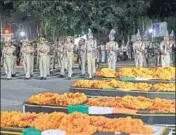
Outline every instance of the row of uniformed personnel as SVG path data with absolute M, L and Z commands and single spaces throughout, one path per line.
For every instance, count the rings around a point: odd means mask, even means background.
M 50 55 L 49 55 L 51 48 L 48 43 L 44 38 L 41 38 L 39 43 L 35 49 L 33 45 L 32 46 L 32 42 L 27 40 L 27 39 L 23 40 L 21 50 L 22 58 L 25 74 L 25 78 L 28 79 L 33 75 L 34 65 L 34 53 L 37 52 L 37 55 L 39 60 L 39 64 L 40 76 L 42 80 L 46 80 L 47 75 L 49 74 L 50 68 Z M 95 60 L 96 60 L 97 52 L 97 42 L 94 40 L 92 32 L 90 28 L 88 34 L 88 39 L 84 42 L 86 43 L 81 45 L 79 49 L 81 55 L 82 71 L 82 76 L 84 76 L 85 72 L 86 60 L 87 62 L 87 66 L 89 77 L 89 78 L 93 78 L 92 77 L 96 71 Z M 68 36 L 65 42 L 59 42 L 54 50 L 56 49 L 57 56 L 61 67 L 61 76 L 62 78 L 65 74 L 65 63 L 67 63 L 68 74 L 68 78 L 71 79 L 72 73 L 73 54 L 74 44 L 72 36 Z M 4 65 L 7 76 L 7 79 L 11 79 L 12 75 L 13 67 L 13 52 L 14 54 L 16 48 L 12 45 L 11 41 L 5 41 L 5 46 L 3 47 Z M 115 69 L 115 52 L 117 51 L 118 45 L 114 40 L 114 30 L 112 30 L 109 36 L 110 41 L 107 44 L 107 49 L 109 53 L 109 58 L 108 62 L 109 67 Z
M 164 41 L 161 42 L 159 48 L 160 55 L 161 59 L 161 66 L 164 67 L 170 67 L 171 65 L 171 59 L 172 47 L 176 47 L 175 42 L 174 32 L 172 31 L 169 37 L 168 31 L 166 31 L 166 35 L 164 37 Z M 135 57 L 135 63 L 136 67 L 145 67 L 146 65 L 146 48 L 149 46 L 150 42 L 148 39 L 146 32 L 144 36 L 144 41 L 141 40 L 142 37 L 141 36 L 139 30 L 138 31 L 137 35 L 136 38 L 137 36 L 137 41 L 133 44 L 133 48 Z
M 51 56 L 50 52 L 57 53 L 58 64 L 59 63 L 61 67 L 61 77 L 65 77 L 65 63 L 67 63 L 66 69 L 68 69 L 68 78 L 71 79 L 72 73 L 73 54 L 74 48 L 74 44 L 72 36 L 68 36 L 65 41 L 62 40 L 57 43 L 56 43 L 51 46 L 49 44 L 44 38 L 41 38 L 36 48 L 32 45 L 31 41 L 28 41 L 27 39 L 23 41 L 21 49 L 22 56 L 24 69 L 25 73 L 25 78 L 28 79 L 33 75 L 34 65 L 34 55 L 37 51 L 37 61 L 39 61 L 39 65 L 40 73 L 41 80 L 46 80 L 47 75 L 49 75 L 50 71 L 50 62 L 55 60 L 54 59 L 55 55 Z M 96 62 L 97 54 L 97 42 L 94 40 L 92 32 L 90 28 L 87 36 L 88 38 L 86 41 L 82 39 L 80 40 L 79 45 L 77 49 L 79 53 L 80 57 L 81 65 L 81 73 L 83 77 L 85 75 L 86 63 L 87 60 L 87 66 L 89 77 L 89 78 L 93 78 L 92 77 L 96 71 L 95 60 Z M 7 79 L 10 79 L 13 73 L 14 69 L 14 63 L 15 59 L 13 54 L 16 48 L 14 47 L 10 41 L 6 41 L 3 50 L 4 63 L 5 71 L 7 75 Z M 115 41 L 115 34 L 116 32 L 113 28 L 110 32 L 109 37 L 109 41 L 107 42 L 105 50 L 107 51 L 108 57 L 108 67 L 113 69 L 116 70 L 116 64 L 117 58 L 116 54 L 119 49 L 118 43 L 116 42 Z M 145 62 L 145 50 L 147 42 L 143 42 L 141 41 L 141 37 L 139 32 L 138 30 L 137 36 L 137 40 L 133 45 L 134 52 L 135 56 L 135 63 L 137 67 L 143 67 Z M 168 42 L 168 36 L 166 36 L 165 41 L 161 43 L 160 49 L 162 54 L 162 66 L 170 66 L 169 62 L 170 60 L 168 56 L 169 56 L 170 45 Z M 145 36 L 144 34 L 145 39 L 147 38 L 146 34 Z

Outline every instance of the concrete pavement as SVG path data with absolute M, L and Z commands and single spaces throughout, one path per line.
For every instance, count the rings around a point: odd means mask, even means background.
M 47 78 L 47 80 L 39 80 L 39 74 L 37 71 L 34 75 L 31 80 L 24 80 L 24 71 L 22 67 L 18 67 L 16 77 L 15 77 L 11 80 L 7 81 L 4 72 L 3 68 L 1 68 L 1 110 L 21 110 L 22 112 L 22 103 L 27 100 L 28 97 L 34 94 L 35 94 L 47 91 L 56 92 L 61 93 L 70 91 L 69 90 L 70 85 L 71 87 L 72 82 L 76 81 L 76 80 L 80 79 L 80 72 L 78 69 L 74 69 L 73 73 L 74 72 L 72 80 L 68 80 L 65 78 L 58 78 L 59 73 L 58 71 Z M 125 66 L 124 65 L 124 63 L 128 66 L 132 66 L 133 62 L 127 61 L 126 62 L 119 62 L 117 63 L 117 67 Z

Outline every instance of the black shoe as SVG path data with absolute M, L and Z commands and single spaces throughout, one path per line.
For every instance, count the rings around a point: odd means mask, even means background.
M 25 78 L 25 80 L 29 80 L 31 78 Z
M 7 78 L 6 80 L 11 80 L 11 78 Z
M 71 80 L 71 77 L 68 77 L 68 80 Z
M 32 77 L 33 77 L 33 74 L 29 75 Z
M 45 78 L 41 77 L 40 80 L 43 80 Z
M 16 75 L 17 74 L 12 74 L 12 77 L 15 77 Z
M 44 77 L 43 80 L 46 80 L 46 77 Z
M 63 78 L 64 78 L 64 75 L 61 75 L 58 77 Z
M 89 80 L 92 80 L 92 78 L 89 78 Z

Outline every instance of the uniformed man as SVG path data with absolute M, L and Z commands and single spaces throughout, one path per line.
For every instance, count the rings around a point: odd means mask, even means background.
M 135 66 L 138 67 L 144 67 L 144 61 L 145 55 L 144 57 L 145 53 L 145 45 L 142 43 L 141 38 L 140 32 L 138 29 L 138 32 L 136 36 L 137 37 L 137 41 L 135 43 L 134 41 L 133 47 L 135 58 Z
M 33 76 L 34 72 L 34 63 L 35 65 L 34 61 L 36 50 L 35 44 L 34 41 L 32 41 L 30 42 L 31 50 L 33 50 L 33 52 L 31 54 L 31 67 L 30 71 L 31 73 L 30 72 L 31 78 Z
M 128 58 L 127 53 L 128 48 L 127 43 L 126 45 L 123 39 L 122 41 L 121 50 L 123 55 L 122 56 L 122 60 L 127 60 L 127 56 Z
M 2 61 L 1 59 L 2 63 L 3 67 L 4 66 L 5 73 L 7 76 L 7 65 L 5 61 L 5 49 L 6 51 L 9 43 L 9 41 L 4 39 L 3 43 L 2 52 Z
M 24 51 L 26 47 L 28 44 L 28 39 L 24 39 L 22 42 L 22 46 L 20 52 L 21 50 L 21 58 L 22 56 L 21 60 L 22 58 L 22 62 L 24 69 L 25 74 L 27 70 L 26 64 L 27 62 L 25 58 L 26 58 L 26 53 L 24 53 Z
M 7 80 L 10 80 L 12 76 L 13 61 L 13 54 L 15 50 L 15 49 L 12 45 L 11 41 L 7 41 L 5 42 L 5 46 L 2 51 L 2 52 L 4 59 L 4 65 L 5 71 L 7 75 Z
M 13 39 L 12 42 L 12 47 L 14 47 L 14 51 L 15 50 L 13 54 L 13 58 L 12 63 L 13 66 L 12 71 L 12 77 L 15 77 L 16 76 L 16 72 L 15 68 L 16 70 L 17 57 L 17 51 L 16 53 L 17 49 L 17 46 L 16 48 L 17 44 L 15 39 Z
M 175 37 L 173 29 L 170 35 L 170 43 L 172 48 L 172 52 L 171 56 L 172 60 L 172 62 L 175 66 L 175 56 L 176 58 L 175 53 L 176 44 Z
M 58 64 L 62 71 L 63 69 L 64 71 L 64 63 L 63 65 L 64 61 L 63 63 L 64 51 L 64 43 L 63 39 L 60 39 L 60 41 L 58 41 L 57 48 L 57 54 Z M 61 77 L 63 77 L 62 74 Z M 62 68 L 62 66 L 63 66 L 63 67 Z M 61 71 L 61 73 L 62 73 L 62 72 Z
M 160 45 L 161 61 L 161 66 L 164 67 L 170 67 L 171 63 L 171 55 L 172 47 L 169 41 L 169 36 L 168 31 L 166 31 L 166 35 L 164 37 L 164 41 L 161 42 Z
M 73 57 L 73 51 L 74 45 L 73 38 L 70 36 L 69 35 L 66 39 L 66 42 L 64 44 L 64 52 L 63 61 L 64 63 L 62 63 L 63 67 L 62 65 L 61 73 L 63 77 L 65 74 L 65 72 L 63 68 L 64 68 L 64 65 L 63 64 L 66 62 L 68 64 L 67 69 L 68 67 L 68 79 L 70 80 L 72 75 L 72 71 Z
M 32 63 L 34 63 L 32 68 L 32 74 L 34 72 L 34 70 L 36 70 L 38 68 L 38 62 L 37 62 L 37 58 L 38 56 L 37 56 L 37 44 L 36 41 L 33 41 L 32 46 L 34 48 L 34 54 L 33 54 L 33 57 L 32 60 L 34 61 Z M 32 75 L 33 75 L 33 74 Z
M 152 45 L 147 34 L 147 32 L 146 30 L 143 38 L 143 43 L 145 47 L 145 51 L 144 60 L 144 67 L 146 67 L 149 63 L 149 56 L 148 49 L 151 48 Z
M 92 77 L 96 71 L 96 67 L 95 63 L 97 50 L 97 45 L 94 39 L 93 40 L 93 35 L 91 29 L 87 30 L 89 31 L 88 34 L 88 39 L 87 39 L 85 44 L 86 44 L 87 59 L 88 69 L 89 79 L 92 79 Z
M 22 52 L 24 53 L 24 60 L 26 67 L 25 78 L 26 80 L 30 79 L 31 75 L 33 68 L 32 70 L 33 65 L 32 61 L 33 62 L 32 58 L 33 58 L 34 51 L 35 51 L 32 45 L 32 41 L 28 41 L 27 45 L 23 48 Z
M 114 41 L 115 39 L 114 35 L 115 35 L 116 32 L 113 28 L 110 32 L 109 37 L 109 42 L 106 43 L 106 47 L 108 58 L 108 67 L 114 70 L 115 72 L 116 68 L 116 64 L 117 58 L 116 52 L 117 53 L 119 46 L 118 48 L 118 43 Z
M 103 45 L 103 41 L 100 46 L 101 59 L 101 62 L 105 62 L 105 52 L 106 48 L 104 44 Z
M 49 52 L 47 56 L 47 75 L 50 75 L 50 68 L 51 64 L 50 66 L 51 62 L 51 52 L 52 54 L 51 49 L 51 43 L 49 43 L 49 42 L 45 40 L 45 42 L 49 47 L 50 45 L 49 49 L 50 48 Z
M 40 41 L 40 43 L 37 49 L 39 56 L 39 61 L 40 75 L 41 79 L 40 77 L 41 80 L 46 80 L 48 72 L 48 54 L 50 50 L 50 48 L 47 43 L 47 41 L 43 38 L 41 38 Z
M 83 38 L 81 38 L 78 44 L 79 44 L 78 47 L 78 51 L 79 59 L 81 67 L 81 77 L 84 77 L 85 76 L 85 72 L 86 60 L 86 50 L 85 39 Z

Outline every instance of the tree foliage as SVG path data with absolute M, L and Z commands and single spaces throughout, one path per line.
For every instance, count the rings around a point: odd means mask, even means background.
M 110 1 L 104 0 L 91 0 L 85 1 L 81 0 L 49 1 L 39 1 L 19 0 L 15 0 L 14 3 L 14 7 L 22 12 L 25 12 L 28 16 L 32 16 L 33 18 L 37 19 L 40 24 L 40 28 L 50 30 L 53 36 L 74 35 L 79 35 L 83 33 L 83 32 L 87 32 L 88 28 L 91 28 L 96 35 L 103 36 L 109 34 L 110 29 L 115 28 L 117 32 L 118 37 L 134 33 L 134 29 L 138 29 L 137 22 L 137 18 L 141 16 L 145 16 L 147 9 L 150 5 L 150 0 L 108 0 Z

